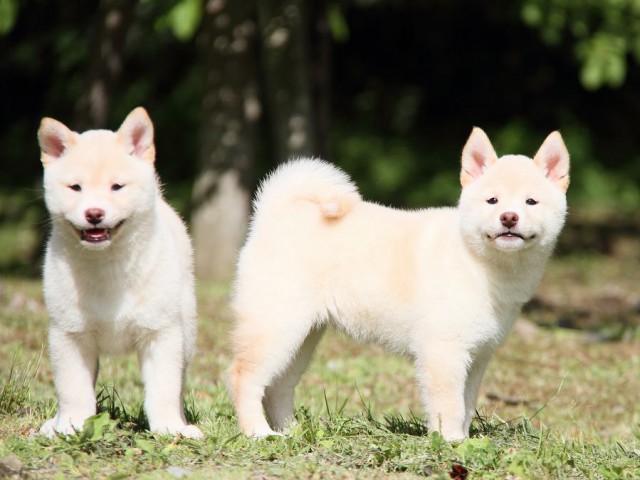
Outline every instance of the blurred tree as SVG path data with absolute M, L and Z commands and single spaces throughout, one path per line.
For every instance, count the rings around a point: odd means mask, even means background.
M 306 0 L 263 0 L 258 2 L 258 17 L 262 36 L 265 100 L 269 121 L 273 154 L 277 162 L 285 161 L 291 157 L 308 156 L 317 154 L 318 150 L 316 123 L 312 93 L 309 23 L 308 16 L 308 6 Z
M 122 72 L 123 66 L 127 33 L 134 17 L 134 9 L 138 0 L 101 0 L 98 11 L 97 30 L 90 52 L 87 72 L 85 82 L 84 92 L 80 95 L 76 105 L 76 118 L 73 127 L 78 131 L 82 131 L 92 128 L 105 128 L 110 110 L 114 88 Z
M 608 1 L 592 0 L 523 0 L 521 14 L 525 23 L 538 29 L 544 41 L 550 44 L 559 44 L 568 34 L 572 39 L 574 54 L 581 63 L 580 80 L 586 89 L 597 89 L 606 85 L 616 88 L 622 85 L 626 77 L 629 58 L 633 57 L 636 62 L 640 62 L 640 2 L 631 0 Z
M 327 156 L 326 141 L 330 116 L 331 149 L 337 162 L 351 173 L 366 197 L 388 204 L 417 206 L 454 201 L 459 191 L 455 181 L 459 149 L 474 124 L 486 128 L 500 153 L 511 151 L 533 153 L 544 133 L 560 127 L 572 152 L 572 204 L 639 211 L 640 142 L 635 121 L 640 113 L 640 4 L 627 0 L 497 0 L 493 2 L 386 0 L 109 0 L 86 2 L 27 0 L 0 0 L 0 230 L 11 220 L 28 217 L 1 198 L 8 193 L 40 205 L 34 185 L 41 173 L 35 136 L 39 119 L 46 114 L 82 129 L 81 110 L 88 126 L 106 123 L 115 126 L 135 105 L 144 104 L 152 112 L 161 161 L 157 163 L 171 201 L 186 215 L 192 199 L 194 235 L 200 275 L 224 277 L 232 270 L 235 252 L 243 240 L 255 179 L 289 156 L 303 154 Z M 117 29 L 107 29 L 109 7 L 122 12 Z M 101 108 L 90 112 L 90 92 L 100 91 Z
M 250 209 L 251 188 L 247 178 L 254 164 L 258 140 L 257 125 L 262 109 L 258 94 L 255 11 L 253 2 L 210 0 L 205 3 L 202 29 L 199 43 L 205 75 L 205 91 L 202 103 L 203 112 L 200 151 L 200 168 L 195 181 L 193 193 L 192 231 L 195 249 L 196 274 L 199 278 L 213 280 L 227 280 L 232 276 L 237 252 L 244 240 Z
M 323 28 L 326 3 L 321 0 L 313 11 L 306 0 L 263 0 L 259 2 L 234 2 L 222 0 L 211 0 L 206 3 L 200 44 L 206 77 L 200 161 L 200 171 L 194 185 L 192 227 L 196 256 L 196 272 L 199 278 L 214 280 L 228 280 L 233 272 L 237 253 L 244 240 L 250 211 L 251 179 L 260 143 L 257 126 L 264 104 L 267 115 L 267 142 L 271 148 L 271 165 L 299 156 L 317 156 L 325 151 L 328 123 L 328 28 Z M 310 39 L 318 39 L 313 50 L 310 46 Z M 258 45 L 262 62 L 258 61 Z

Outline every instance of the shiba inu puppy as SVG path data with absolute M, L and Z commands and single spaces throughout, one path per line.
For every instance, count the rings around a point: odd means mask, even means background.
M 152 123 L 144 108 L 137 108 L 129 114 L 118 131 L 93 130 L 78 134 L 52 118 L 43 118 L 38 134 L 44 173 L 45 202 L 53 224 L 44 262 L 44 295 L 50 317 L 49 348 L 59 406 L 57 414 L 42 426 L 41 433 L 52 437 L 56 432 L 68 434 L 81 430 L 85 419 L 96 413 L 95 385 L 99 354 L 115 354 L 134 350 L 138 353 L 146 393 L 144 405 L 151 431 L 199 438 L 203 435 L 195 425 L 187 425 L 183 411 L 182 393 L 186 367 L 193 351 L 196 335 L 196 311 L 191 242 L 182 220 L 164 200 L 154 167 L 155 153 Z
M 282 165 L 262 183 L 257 195 L 248 237 L 239 257 L 232 303 L 237 322 L 232 337 L 234 357 L 229 372 L 229 387 L 242 432 L 250 436 L 266 436 L 284 430 L 294 419 L 294 390 L 326 326 L 334 326 L 363 341 L 376 341 L 414 360 L 429 427 L 450 440 L 466 438 L 474 412 L 480 382 L 491 355 L 510 330 L 523 304 L 529 300 L 563 227 L 566 211 L 565 192 L 569 183 L 569 156 L 559 132 L 550 133 L 533 159 L 519 155 L 498 156 L 483 130 L 475 128 L 463 149 L 460 179 L 463 187 L 458 207 L 402 211 L 363 201 L 356 188 L 343 171 L 320 160 L 302 159 Z

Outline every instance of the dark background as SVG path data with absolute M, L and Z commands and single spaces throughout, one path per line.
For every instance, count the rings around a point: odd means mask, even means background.
M 305 152 L 326 157 L 350 172 L 367 198 L 396 206 L 413 207 L 455 203 L 458 193 L 459 154 L 473 126 L 484 128 L 500 154 L 521 153 L 532 156 L 548 133 L 559 128 L 572 156 L 572 182 L 569 193 L 572 216 L 591 219 L 596 225 L 631 225 L 638 221 L 640 166 L 640 68 L 640 14 L 632 2 L 592 2 L 548 0 L 448 1 L 375 0 L 234 2 L 247 6 L 247 19 L 260 10 L 252 52 L 259 98 L 264 106 L 251 141 L 255 146 L 250 160 L 240 165 L 251 193 L 260 177 L 287 155 L 275 147 L 273 118 L 267 114 L 271 102 L 268 80 L 299 68 L 300 59 L 273 65 L 259 44 L 267 38 L 264 32 L 277 18 L 265 7 L 284 8 L 291 3 L 304 11 L 303 39 L 308 45 L 305 61 L 315 77 L 327 77 L 312 113 L 326 129 Z M 40 118 L 50 115 L 78 131 L 91 127 L 117 128 L 128 112 L 140 104 L 147 108 L 156 126 L 157 166 L 171 201 L 188 219 L 192 213 L 192 185 L 199 171 L 207 167 L 202 146 L 209 130 L 204 103 L 212 68 L 202 50 L 207 5 L 226 2 L 148 0 L 90 1 L 0 0 L 0 249 L 4 249 L 3 268 L 33 258 L 41 241 L 25 240 L 18 257 L 9 257 L 10 241 L 14 242 L 25 225 L 39 225 L 38 240 L 46 230 L 39 189 L 41 170 L 36 134 Z M 106 7 L 129 9 L 127 27 L 116 37 L 118 67 L 110 72 L 100 52 L 104 12 Z M 86 96 L 92 81 L 109 75 L 108 103 L 100 120 L 87 114 Z M 318 37 L 316 25 L 324 25 L 324 33 Z

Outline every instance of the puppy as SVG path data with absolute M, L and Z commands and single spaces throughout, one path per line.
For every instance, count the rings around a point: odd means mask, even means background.
M 49 348 L 59 406 L 56 416 L 44 423 L 40 432 L 51 437 L 57 432 L 69 435 L 81 429 L 85 420 L 96 413 L 95 385 L 99 354 L 116 354 L 135 350 L 139 357 L 145 389 L 144 405 L 151 431 L 200 439 L 203 435 L 196 426 L 187 424 L 183 411 L 182 398 L 185 370 L 193 351 L 196 335 L 196 307 L 190 238 L 180 218 L 164 200 L 154 167 L 155 155 L 152 123 L 144 108 L 137 108 L 129 114 L 118 131 L 92 130 L 78 134 L 52 118 L 43 118 L 38 134 L 44 173 L 45 202 L 53 224 L 44 261 L 44 295 L 50 317 Z
M 266 436 L 285 429 L 294 419 L 294 390 L 326 326 L 335 326 L 361 341 L 376 341 L 413 359 L 430 428 L 441 432 L 448 441 L 467 437 L 474 412 L 480 382 L 491 355 L 510 330 L 523 304 L 529 300 L 563 227 L 566 211 L 565 193 L 569 182 L 569 156 L 559 132 L 550 133 L 533 159 L 517 154 L 498 158 L 486 133 L 475 127 L 463 151 L 460 178 L 463 187 L 458 207 L 402 211 L 363 201 L 353 183 L 342 170 L 320 160 L 302 159 L 282 165 L 262 183 L 257 195 L 248 238 L 240 254 L 232 303 L 237 323 L 232 335 L 233 359 L 229 372 L 229 386 L 241 431 L 250 436 Z

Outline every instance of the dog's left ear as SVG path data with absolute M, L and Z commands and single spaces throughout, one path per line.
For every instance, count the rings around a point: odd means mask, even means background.
M 126 146 L 128 153 L 137 157 L 151 164 L 155 162 L 155 155 L 154 134 L 153 125 L 149 116 L 143 107 L 137 107 L 127 116 L 120 127 L 117 132 L 118 140 Z
M 460 174 L 460 184 L 465 187 L 478 177 L 482 175 L 485 169 L 497 161 L 497 155 L 488 137 L 484 131 L 478 127 L 474 127 L 470 136 L 466 143 L 462 153 L 462 166 Z
M 550 180 L 563 190 L 566 191 L 569 185 L 570 180 L 569 173 L 569 153 L 559 132 L 554 130 L 545 140 L 534 157 L 534 162 Z

